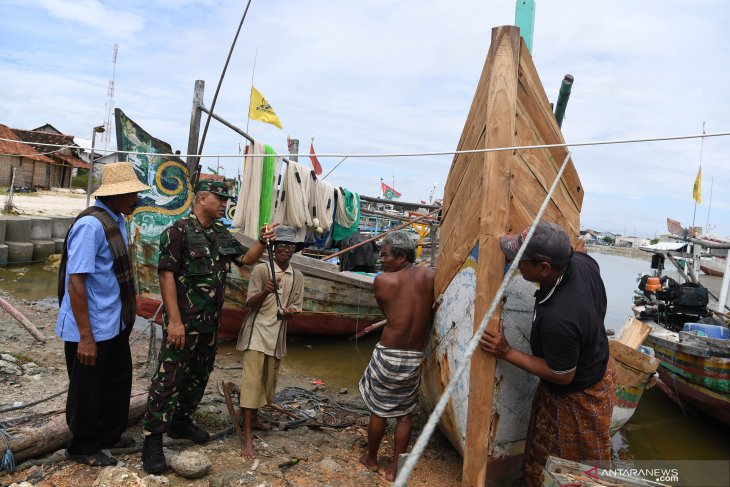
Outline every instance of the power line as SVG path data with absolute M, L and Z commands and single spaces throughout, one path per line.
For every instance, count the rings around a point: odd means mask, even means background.
M 345 153 L 291 154 L 289 155 L 305 158 L 313 155 L 317 157 L 378 158 L 413 157 L 438 156 L 465 154 L 474 154 L 505 151 L 598 146 L 685 140 L 710 138 L 730 136 L 730 132 L 717 132 L 717 133 L 651 137 L 570 143 L 549 144 L 477 149 L 424 152 L 380 153 Z M 179 157 L 240 158 L 241 154 L 236 153 L 226 154 L 170 154 L 147 152 L 112 150 L 94 149 L 98 152 L 165 157 Z M 90 150 L 90 148 L 76 146 L 33 142 L 32 145 L 65 148 L 70 148 Z M 13 139 L 0 138 L 0 141 L 8 141 L 18 143 L 30 144 L 30 143 Z M 268 154 L 247 154 L 247 156 L 264 157 Z

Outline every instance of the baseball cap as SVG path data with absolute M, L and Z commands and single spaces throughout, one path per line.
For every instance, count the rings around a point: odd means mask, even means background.
M 215 181 L 209 180 L 202 180 L 198 182 L 196 193 L 197 192 L 202 191 L 206 191 L 217 195 L 226 198 L 230 198 L 233 196 L 228 193 L 228 185 L 224 182 Z
M 553 266 L 559 268 L 567 264 L 572 255 L 572 247 L 568 235 L 562 227 L 556 224 L 540 220 L 520 260 L 531 260 L 548 262 Z M 529 230 L 529 227 L 519 234 L 500 236 L 500 247 L 506 258 L 513 261 Z

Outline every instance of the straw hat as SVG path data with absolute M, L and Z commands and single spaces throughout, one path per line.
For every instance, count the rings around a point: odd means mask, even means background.
M 132 165 L 127 162 L 118 162 L 116 163 L 110 163 L 103 166 L 102 181 L 101 186 L 91 195 L 95 197 L 108 196 L 133 193 L 151 189 L 150 187 L 142 183 L 138 178 Z

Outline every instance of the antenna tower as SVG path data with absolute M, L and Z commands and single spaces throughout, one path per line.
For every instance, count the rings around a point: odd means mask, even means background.
M 110 141 L 111 135 L 112 115 L 114 108 L 114 97 L 115 75 L 117 58 L 118 48 L 118 44 L 114 43 L 113 47 L 112 76 L 108 86 L 107 100 L 105 104 L 106 117 L 105 119 L 104 126 L 105 130 L 102 137 L 103 137 L 104 147 L 106 150 Z

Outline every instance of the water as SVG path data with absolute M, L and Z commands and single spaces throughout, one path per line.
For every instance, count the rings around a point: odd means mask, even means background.
M 699 418 L 686 416 L 680 407 L 655 388 L 645 393 L 635 414 L 622 430 L 612 438 L 616 459 L 629 465 L 638 460 L 730 460 L 730 428 L 707 418 Z M 304 337 L 288 337 L 289 355 L 285 358 L 287 366 L 310 378 L 324 381 L 330 390 L 345 388 L 354 391 L 377 340 L 377 335 L 369 335 L 355 341 L 338 338 Z M 630 309 L 638 273 L 649 272 L 649 258 L 643 259 L 592 252 L 591 254 L 600 264 L 608 298 L 606 326 L 618 331 L 631 313 Z M 11 292 L 15 298 L 30 300 L 55 299 L 56 287 L 56 272 L 45 270 L 40 264 L 21 268 L 15 267 L 0 269 L 0 288 Z M 718 295 L 722 279 L 703 275 L 701 280 L 714 294 Z M 703 485 L 701 472 L 693 481 L 693 485 Z M 3 312 L 0 319 L 9 319 Z M 667 272 L 676 279 L 676 273 Z

